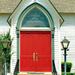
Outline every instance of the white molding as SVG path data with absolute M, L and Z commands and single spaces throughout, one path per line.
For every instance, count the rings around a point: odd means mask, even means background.
M 10 32 L 11 38 L 12 40 L 13 36 L 13 18 L 11 22 L 12 26 L 11 24 L 12 27 Z M 13 58 L 12 60 L 13 56 L 12 54 L 11 59 L 10 70 L 11 73 L 13 73 L 13 64 L 12 66 L 13 62 L 12 64 L 13 60 L 12 62 Z M 12 45 L 13 47 L 13 41 L 12 43 L 11 48 L 11 54 L 13 51 Z
M 52 72 L 21 72 L 19 73 L 30 74 L 52 74 Z
M 60 23 L 58 18 L 58 37 L 59 43 L 58 41 L 59 53 L 59 75 L 61 75 L 61 48 L 60 37 Z
M 30 27 L 24 28 L 25 27 L 21 28 L 20 27 L 20 31 L 51 31 L 51 29 L 46 27 L 45 28 L 39 27 L 35 28 L 37 27 Z

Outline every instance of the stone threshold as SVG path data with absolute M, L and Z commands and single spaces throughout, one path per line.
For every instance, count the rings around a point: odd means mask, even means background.
M 22 73 L 18 73 L 18 75 L 54 75 L 52 74 L 40 74 L 42 73 L 36 74 L 38 73 L 34 74 L 35 73 L 31 74 Z

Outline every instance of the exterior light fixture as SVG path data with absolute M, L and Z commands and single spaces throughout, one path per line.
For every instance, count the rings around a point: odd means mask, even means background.
M 64 38 L 61 42 L 61 46 L 62 44 L 63 49 L 68 49 L 68 48 L 70 41 L 67 40 L 65 36 Z
M 64 37 L 64 38 L 61 42 L 62 48 L 63 46 L 64 54 L 64 72 L 65 74 L 63 75 L 66 75 L 66 56 L 67 56 L 66 52 L 68 49 L 68 48 L 70 41 L 66 39 L 66 37 Z
M 4 40 L 1 41 L 1 42 L 4 49 L 7 49 L 10 43 L 10 41 L 6 39 Z
M 7 75 L 6 66 L 6 52 L 8 47 L 10 43 L 10 41 L 6 39 L 1 41 L 3 48 L 3 49 L 5 56 L 5 75 Z

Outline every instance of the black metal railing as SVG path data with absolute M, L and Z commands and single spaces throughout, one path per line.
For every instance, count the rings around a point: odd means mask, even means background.
M 56 75 L 57 75 L 57 73 L 54 60 L 52 60 L 53 68 L 53 74 Z
M 14 74 L 15 75 L 17 75 L 19 72 L 19 59 L 18 59 L 15 67 Z

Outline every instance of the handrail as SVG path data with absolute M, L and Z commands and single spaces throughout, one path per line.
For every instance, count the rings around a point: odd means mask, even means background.
M 14 71 L 14 75 L 18 75 L 16 74 L 19 73 L 19 58 L 16 63 L 15 70 Z
M 54 60 L 52 60 L 53 66 L 53 74 L 56 75 L 57 75 L 57 73 Z

